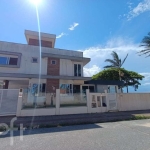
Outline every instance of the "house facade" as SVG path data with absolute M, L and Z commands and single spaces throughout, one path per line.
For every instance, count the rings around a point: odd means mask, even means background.
M 40 93 L 44 93 L 48 92 L 51 93 L 55 93 L 56 89 L 60 89 L 62 94 L 71 94 L 81 92 L 86 89 L 94 90 L 94 86 L 89 86 L 84 84 L 85 80 L 91 79 L 83 76 L 83 68 L 86 64 L 90 62 L 90 58 L 83 57 L 83 52 L 55 48 L 56 35 L 44 33 L 40 33 L 40 38 L 41 42 L 39 42 L 39 33 L 34 31 L 25 30 L 25 36 L 28 44 L 21 44 L 8 42 L 0 41 L 0 89 L 28 89 L 33 90 L 35 86 L 39 86 Z M 41 70 L 40 72 L 40 62 L 41 64 Z M 39 81 L 39 74 L 41 71 L 40 77 Z M 41 43 L 41 48 L 40 46 Z M 41 49 L 41 54 L 40 52 Z

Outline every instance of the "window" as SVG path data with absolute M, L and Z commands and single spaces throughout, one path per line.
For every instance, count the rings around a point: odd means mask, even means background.
M 108 93 L 116 93 L 116 86 L 109 86 L 108 89 Z
M 72 87 L 72 84 L 60 84 L 60 94 L 68 95 L 72 95 L 73 90 L 72 89 L 73 85 Z
M 39 85 L 40 84 L 34 83 L 32 84 L 31 91 L 32 94 L 37 96 L 37 94 L 38 94 L 38 96 L 44 96 L 46 91 L 46 84 L 45 83 L 42 83 Z M 39 90 L 39 93 L 38 93 L 38 90 Z M 39 88 L 39 89 L 38 89 Z
M 3 67 L 18 68 L 20 67 L 21 62 L 21 58 L 22 54 L 20 53 L 12 52 L 4 51 L 0 51 L 0 66 Z
M 0 57 L 0 64 L 3 65 L 7 65 L 8 63 L 8 58 L 6 57 Z
M 81 64 L 74 64 L 74 76 L 81 76 Z
M 38 58 L 34 57 L 32 57 L 32 63 L 38 63 Z
M 12 58 L 10 57 L 9 61 L 9 65 L 17 65 L 18 61 L 18 58 Z
M 0 65 L 17 65 L 18 62 L 18 58 L 8 57 L 0 57 Z
M 52 59 L 51 64 L 55 65 L 56 64 L 56 60 L 53 60 Z
M 44 83 L 42 84 L 40 84 L 40 92 L 45 93 L 46 91 L 46 84 Z
M 94 92 L 94 86 L 89 86 L 89 90 L 90 92 Z

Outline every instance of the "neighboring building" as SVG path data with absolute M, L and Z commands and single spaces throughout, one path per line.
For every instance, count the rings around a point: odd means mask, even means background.
M 84 84 L 84 80 L 89 80 L 92 78 L 84 77 L 83 74 L 83 68 L 86 64 L 90 62 L 90 58 L 83 57 L 83 52 L 70 50 L 66 50 L 55 48 L 56 35 L 44 33 L 41 33 L 41 71 L 40 92 L 45 93 L 43 92 L 55 93 L 56 89 L 60 89 L 62 94 L 69 93 L 80 92 L 88 88 L 94 91 L 94 86 L 90 85 L 90 87 Z M 30 31 L 26 30 L 25 33 L 27 44 L 22 44 L 0 41 L 0 88 L 7 89 L 29 89 L 34 88 L 35 85 L 38 85 L 39 81 L 39 77 L 40 55 L 39 36 L 39 32 Z

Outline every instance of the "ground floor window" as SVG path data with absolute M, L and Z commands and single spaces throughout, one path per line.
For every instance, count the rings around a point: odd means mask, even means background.
M 89 85 L 85 86 L 83 84 L 82 89 L 82 93 L 86 93 L 86 89 L 89 89 L 90 92 L 94 92 L 94 88 L 95 90 L 94 86 L 87 86 Z
M 66 84 L 60 84 L 60 94 L 66 94 L 64 95 L 68 94 L 66 95 L 72 95 L 76 93 L 82 93 L 86 94 L 86 89 L 89 89 L 90 92 L 94 92 L 95 89 L 94 86 L 84 85 L 80 85 Z
M 41 85 L 34 83 L 33 82 L 31 89 L 30 89 L 32 94 L 35 95 L 37 94 L 43 94 L 41 95 L 45 94 L 46 90 L 46 84 L 45 83 L 39 84 Z M 38 92 L 38 87 L 39 89 L 39 93 Z
M 116 86 L 108 86 L 108 93 L 117 93 Z
M 72 95 L 73 91 L 72 87 L 74 86 L 71 84 L 60 84 L 60 94 L 63 94 Z

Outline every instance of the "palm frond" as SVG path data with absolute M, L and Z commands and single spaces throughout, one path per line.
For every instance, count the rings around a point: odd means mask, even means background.
M 149 53 L 150 53 L 150 48 L 149 48 L 142 50 L 138 52 L 139 56 L 145 55 Z M 149 55 L 148 56 L 149 58 Z M 147 56 L 146 55 L 146 57 L 147 57 Z
M 116 66 L 112 65 L 108 65 L 106 66 L 102 67 L 104 68 L 118 68 Z
M 106 59 L 105 62 L 109 62 L 111 64 L 115 66 L 119 66 L 118 65 L 114 60 L 110 59 Z
M 144 50 L 139 51 L 138 54 L 141 54 L 138 56 L 149 54 L 150 52 L 150 31 L 147 36 L 144 37 L 142 41 L 140 46 L 143 47 L 145 47 Z M 148 56 L 150 55 L 146 56 L 146 57 L 150 57 Z
M 128 56 L 128 53 L 122 62 L 120 67 L 123 65 Z
M 145 58 L 150 57 L 150 54 L 146 56 L 147 57 Z
M 119 65 L 119 58 L 118 54 L 114 51 L 112 51 L 111 55 L 112 55 L 114 62 L 115 60 L 118 65 Z
M 142 53 L 148 51 L 150 52 L 150 48 L 149 48 L 142 50 L 137 53 Z

